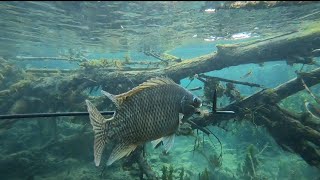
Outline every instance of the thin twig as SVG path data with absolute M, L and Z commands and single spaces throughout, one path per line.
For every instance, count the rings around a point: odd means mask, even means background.
M 303 85 L 309 94 L 314 98 L 316 102 L 320 104 L 320 99 L 313 94 L 304 81 L 302 77 L 300 77 L 301 79 L 301 83 L 302 81 Z
M 238 84 L 246 85 L 252 87 L 257 87 L 264 88 L 263 86 L 258 84 L 246 82 L 244 82 L 233 80 L 226 79 L 218 77 L 207 76 L 207 75 L 202 74 L 198 76 L 201 78 L 213 79 L 217 80 L 227 82 Z

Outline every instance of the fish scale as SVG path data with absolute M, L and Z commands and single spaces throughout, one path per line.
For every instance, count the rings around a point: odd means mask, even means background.
M 113 141 L 116 145 L 113 150 L 108 160 L 107 165 L 111 165 L 115 161 L 129 154 L 138 146 L 148 141 L 152 141 L 157 142 L 164 141 L 167 152 L 172 146 L 175 132 L 178 128 L 179 124 L 179 114 L 183 114 L 188 117 L 195 112 L 195 109 L 201 107 L 201 100 L 190 92 L 184 88 L 175 83 L 170 78 L 153 78 L 123 94 L 115 95 L 102 91 L 102 92 L 114 102 L 117 108 L 116 112 L 112 118 L 106 119 L 100 114 L 90 101 L 86 100 L 91 123 L 95 132 L 95 143 L 94 147 L 95 163 L 97 166 L 99 165 L 104 147 L 109 141 Z

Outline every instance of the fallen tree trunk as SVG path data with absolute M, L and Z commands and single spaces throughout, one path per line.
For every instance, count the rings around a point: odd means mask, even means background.
M 95 82 L 94 84 L 90 83 L 83 87 L 87 87 L 90 85 L 99 85 L 103 84 L 106 88 L 111 85 L 106 82 L 111 82 L 115 84 L 124 83 L 130 84 L 132 83 L 140 83 L 152 77 L 159 76 L 168 76 L 177 82 L 186 77 L 196 74 L 203 73 L 215 70 L 219 70 L 227 67 L 241 65 L 241 64 L 260 63 L 271 61 L 276 61 L 290 59 L 295 56 L 309 57 L 312 51 L 320 46 L 320 41 L 317 40 L 320 35 L 320 29 L 315 25 L 310 25 L 296 32 L 286 33 L 286 34 L 251 42 L 229 45 L 217 45 L 218 51 L 214 53 L 176 63 L 163 69 L 149 71 L 109 72 L 97 69 L 88 69 L 76 75 L 72 81 L 81 80 L 78 82 L 84 82 L 88 81 L 84 77 L 91 79 Z M 70 83 L 70 79 L 66 79 L 60 84 Z
M 273 89 L 266 89 L 242 100 L 231 104 L 221 109 L 222 110 L 230 110 L 235 111 L 238 118 L 240 120 L 246 119 L 259 126 L 265 126 L 271 135 L 281 147 L 285 149 L 300 155 L 306 162 L 313 166 L 320 168 L 320 153 L 319 149 L 320 145 L 320 138 L 319 125 L 318 127 L 313 123 L 306 121 L 306 118 L 311 118 L 304 114 L 297 114 L 288 112 L 278 107 L 277 103 L 291 95 L 305 89 L 301 80 L 302 77 L 305 83 L 309 87 L 320 83 L 320 67 L 308 73 L 300 73 L 297 78 L 295 78 Z M 192 120 L 200 126 L 208 126 L 209 124 L 218 125 L 224 120 L 228 120 L 231 118 L 221 115 L 212 114 L 199 120 L 199 118 Z
M 317 25 L 307 26 L 299 32 L 286 33 L 285 35 L 278 36 L 257 41 L 230 45 L 217 45 L 218 52 L 199 57 L 183 61 L 172 65 L 162 69 L 147 71 L 123 71 L 109 72 L 102 68 L 85 68 L 76 72 L 75 74 L 71 75 L 58 74 L 54 76 L 40 78 L 27 74 L 23 74 L 23 77 L 29 77 L 16 83 L 9 87 L 0 89 L 0 98 L 5 98 L 15 100 L 19 99 L 22 95 L 41 98 L 46 97 L 51 98 L 53 88 L 55 93 L 60 95 L 60 99 L 55 95 L 50 101 L 59 101 L 73 97 L 72 92 L 76 92 L 79 97 L 84 90 L 101 86 L 105 90 L 115 94 L 124 92 L 142 82 L 152 77 L 159 76 L 168 76 L 177 82 L 182 79 L 196 74 L 203 73 L 215 70 L 219 70 L 227 67 L 251 63 L 261 63 L 269 61 L 273 61 L 284 60 L 293 56 L 301 56 L 305 57 L 310 55 L 312 51 L 320 46 L 320 42 L 318 38 L 320 35 L 320 30 Z M 12 105 L 5 103 L 10 101 L 2 100 L 1 109 L 2 113 L 7 113 Z M 76 102 L 69 102 L 65 106 L 73 107 Z M 82 98 L 78 97 L 79 102 L 84 102 L 85 93 Z
M 284 149 L 300 155 L 307 163 L 313 166 L 320 168 L 320 149 L 319 151 L 320 143 L 320 132 L 314 129 L 314 127 L 305 126 L 301 121 L 302 121 L 301 117 L 289 115 L 279 107 L 275 105 L 265 105 L 263 109 L 259 109 L 256 113 L 255 122 L 257 125 L 261 125 L 265 126 L 272 136 L 280 146 Z
M 320 68 L 318 68 L 308 73 L 304 73 L 299 75 L 298 77 L 278 86 L 278 87 L 271 89 L 265 89 L 253 95 L 246 98 L 241 101 L 233 103 L 221 109 L 223 110 L 227 110 L 229 109 L 237 112 L 237 114 L 243 114 L 243 110 L 242 109 L 246 108 L 250 109 L 254 109 L 263 105 L 267 104 L 271 104 L 271 105 L 275 104 L 288 97 L 300 91 L 305 89 L 301 80 L 302 77 L 308 87 L 310 87 L 320 83 Z

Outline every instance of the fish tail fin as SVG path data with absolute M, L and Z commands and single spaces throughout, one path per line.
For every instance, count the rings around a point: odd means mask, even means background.
M 93 126 L 94 136 L 94 157 L 95 165 L 98 166 L 99 166 L 104 148 L 108 141 L 107 135 L 107 131 L 106 130 L 109 123 L 106 122 L 115 118 L 113 117 L 109 119 L 105 119 L 92 103 L 88 100 L 86 100 L 87 107 L 89 114 L 91 125 Z

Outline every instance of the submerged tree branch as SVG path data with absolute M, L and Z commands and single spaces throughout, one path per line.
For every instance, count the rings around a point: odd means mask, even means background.
M 320 83 L 320 67 L 308 73 L 304 73 L 293 79 L 272 89 L 266 89 L 252 95 L 240 101 L 231 104 L 221 109 L 222 110 L 230 110 L 235 111 L 239 119 L 246 119 L 250 120 L 259 126 L 265 126 L 277 143 L 282 147 L 298 154 L 309 164 L 320 168 L 320 153 L 319 149 L 320 145 L 320 130 L 314 123 L 320 124 L 320 119 L 319 122 L 312 122 L 315 120 L 310 120 L 312 117 L 305 114 L 298 115 L 293 113 L 288 112 L 278 107 L 277 103 L 291 95 L 305 89 L 301 79 L 303 77 L 305 84 L 309 87 Z M 201 119 L 194 119 L 194 122 L 202 126 L 207 126 L 210 124 L 216 125 L 225 120 L 230 120 L 230 117 L 212 114 Z

